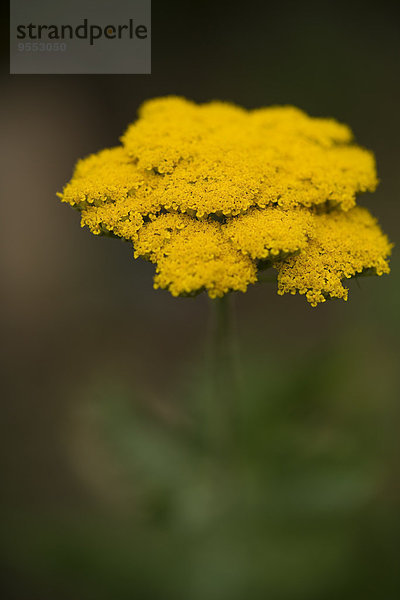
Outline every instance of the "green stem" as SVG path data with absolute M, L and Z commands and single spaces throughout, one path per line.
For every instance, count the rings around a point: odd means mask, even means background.
M 211 408 L 208 418 L 213 444 L 225 449 L 232 446 L 235 442 L 238 422 L 241 392 L 241 387 L 239 367 L 238 347 L 236 335 L 235 318 L 232 293 L 230 293 L 220 298 L 210 300 L 212 324 L 212 333 L 210 359 L 210 370 L 212 387 L 210 396 Z

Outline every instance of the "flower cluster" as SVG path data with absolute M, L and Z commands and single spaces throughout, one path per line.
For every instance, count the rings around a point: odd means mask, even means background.
M 130 126 L 121 138 L 122 146 L 104 150 L 78 162 L 72 179 L 59 196 L 81 212 L 81 223 L 95 234 L 110 234 L 133 242 L 135 257 L 143 257 L 156 264 L 155 287 L 167 289 L 175 296 L 194 294 L 206 289 L 210 297 L 219 297 L 232 290 L 246 291 L 248 284 L 256 282 L 259 270 L 271 266 L 277 270 L 278 294 L 300 292 L 314 306 L 328 298 L 348 298 L 343 280 L 366 271 L 379 275 L 389 272 L 388 259 L 392 246 L 368 210 L 356 206 L 356 193 L 375 190 L 377 182 L 374 158 L 370 152 L 355 145 L 349 128 L 331 119 L 311 118 L 295 107 L 272 107 L 248 111 L 228 103 L 216 102 L 200 105 L 175 96 L 147 101 L 140 110 L 139 119 Z

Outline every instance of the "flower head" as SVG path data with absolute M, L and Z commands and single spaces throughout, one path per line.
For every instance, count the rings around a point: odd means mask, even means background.
M 128 127 L 118 147 L 104 150 L 78 162 L 73 177 L 58 196 L 81 212 L 81 224 L 96 234 L 110 234 L 133 242 L 135 257 L 143 257 L 156 264 L 155 287 L 167 289 L 175 296 L 206 290 L 211 297 L 219 297 L 232 290 L 246 291 L 248 284 L 256 282 L 259 269 L 271 265 L 277 270 L 278 294 L 301 292 L 313 306 L 330 298 L 348 298 L 343 280 L 366 271 L 379 275 L 389 272 L 388 259 L 392 246 L 368 210 L 356 206 L 356 194 L 376 188 L 377 180 L 373 153 L 354 145 L 350 128 L 331 119 L 311 118 L 295 107 L 273 107 L 248 111 L 228 103 L 216 102 L 200 105 L 175 96 L 148 101 L 141 107 L 138 120 Z

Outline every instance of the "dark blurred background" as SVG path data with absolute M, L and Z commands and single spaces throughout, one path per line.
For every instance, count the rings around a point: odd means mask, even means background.
M 2 247 L 1 260 L 2 393 L 1 410 L 1 586 L 6 600 L 156 599 L 221 600 L 230 599 L 317 600 L 334 599 L 393 600 L 400 597 L 399 371 L 400 273 L 397 247 L 393 252 L 392 275 L 350 282 L 349 302 L 334 301 L 312 310 L 302 297 L 278 297 L 275 283 L 251 287 L 245 295 L 235 295 L 244 387 L 239 435 L 225 451 L 215 453 L 204 445 L 203 424 L 213 419 L 213 409 L 206 369 L 208 298 L 178 299 L 152 288 L 153 265 L 134 260 L 130 245 L 93 235 L 79 227 L 79 215 L 58 201 L 55 194 L 70 177 L 76 159 L 115 143 L 145 98 L 174 93 L 199 101 L 223 98 L 250 108 L 272 104 L 294 104 L 314 116 L 331 116 L 351 125 L 360 144 L 375 150 L 381 182 L 376 193 L 358 199 L 372 210 L 394 243 L 399 237 L 400 31 L 397 2 L 197 2 L 152 2 L 152 75 L 144 76 L 8 76 L 7 15 L 3 23 L 2 49 L 1 138 Z

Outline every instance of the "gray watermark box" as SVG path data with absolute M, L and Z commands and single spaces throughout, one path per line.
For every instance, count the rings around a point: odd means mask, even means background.
M 151 74 L 151 0 L 10 0 L 10 74 Z

